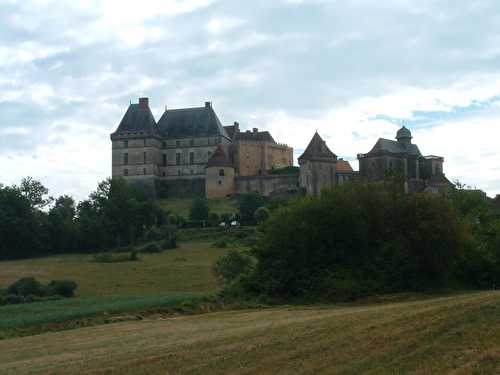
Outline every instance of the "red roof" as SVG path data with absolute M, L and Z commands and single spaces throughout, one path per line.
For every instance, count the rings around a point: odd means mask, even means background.
M 353 171 L 353 169 L 348 161 L 344 160 L 337 160 L 336 168 L 338 173 L 352 173 Z

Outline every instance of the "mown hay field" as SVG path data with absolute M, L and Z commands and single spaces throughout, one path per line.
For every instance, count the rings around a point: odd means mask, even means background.
M 217 290 L 217 284 L 212 272 L 212 267 L 215 261 L 229 250 L 211 247 L 211 242 L 182 242 L 177 249 L 164 251 L 160 254 L 143 254 L 139 262 L 97 263 L 92 261 L 93 256 L 89 254 L 72 254 L 14 261 L 6 261 L 0 262 L 0 288 L 4 288 L 21 277 L 34 277 L 43 282 L 59 279 L 68 279 L 76 281 L 78 285 L 77 294 L 80 297 L 109 296 L 138 296 L 170 292 L 195 292 L 210 293 Z
M 118 323 L 0 341 L 0 373 L 7 374 L 222 374 L 452 374 L 500 374 L 500 292 L 482 292 L 408 302 L 345 307 L 326 306 L 318 307 L 303 307 L 212 313 L 201 315 Z

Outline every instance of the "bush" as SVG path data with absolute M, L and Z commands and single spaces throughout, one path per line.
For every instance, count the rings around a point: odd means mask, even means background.
M 268 208 L 264 207 L 260 207 L 255 211 L 254 215 L 255 221 L 259 224 L 264 222 L 269 218 L 270 214 L 270 212 Z
M 155 243 L 151 243 L 153 244 L 149 244 L 141 248 L 140 251 L 142 253 L 160 253 L 162 252 L 162 248 L 157 244 Z
M 19 295 L 15 294 L 7 294 L 0 299 L 0 303 L 1 305 L 5 305 L 18 304 L 23 303 L 23 297 Z
M 59 295 L 66 298 L 70 297 L 74 297 L 75 293 L 74 293 L 77 288 L 77 283 L 73 281 L 69 280 L 52 280 L 48 285 L 49 290 L 51 291 L 50 295 Z
M 116 263 L 120 262 L 137 261 L 140 259 L 137 255 L 138 251 L 133 251 L 129 254 L 114 255 L 110 253 L 98 254 L 94 255 L 92 259 L 93 262 L 102 263 Z
M 213 271 L 215 275 L 221 284 L 226 286 L 232 283 L 245 274 L 249 274 L 253 267 L 253 262 L 252 258 L 248 255 L 244 253 L 234 250 L 232 250 L 226 255 L 218 259 L 214 266 Z
M 212 247 L 221 248 L 227 248 L 228 245 L 226 241 L 224 240 L 217 240 L 219 241 L 215 241 L 212 245 Z
M 26 296 L 31 295 L 37 296 L 39 297 L 47 295 L 47 291 L 45 287 L 33 277 L 26 277 L 28 278 L 23 278 L 15 282 L 8 287 L 7 292 L 10 295 Z
M 208 202 L 205 198 L 198 198 L 194 199 L 191 207 L 190 210 L 189 216 L 191 220 L 200 221 L 207 220 L 209 215 L 209 211 Z

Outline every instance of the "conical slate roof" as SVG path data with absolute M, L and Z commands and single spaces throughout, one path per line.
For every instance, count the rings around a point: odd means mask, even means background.
M 158 134 L 158 128 L 154 117 L 146 100 L 137 104 L 131 104 L 128 108 L 115 133 L 115 134 L 119 133 L 138 132 Z
M 210 159 L 208 160 L 207 167 L 233 167 L 233 165 L 228 156 L 221 146 L 220 144 L 219 144 Z
M 326 143 L 320 136 L 316 131 L 313 137 L 303 154 L 298 158 L 299 163 L 309 160 L 328 161 L 333 161 L 337 160 L 337 156 L 327 147 Z

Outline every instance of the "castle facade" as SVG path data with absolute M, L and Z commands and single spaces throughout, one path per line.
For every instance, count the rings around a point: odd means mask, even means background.
M 443 158 L 435 156 L 422 156 L 417 146 L 411 143 L 411 133 L 404 127 L 397 132 L 397 142 L 380 138 L 369 153 L 358 155 L 360 172 L 354 171 L 348 161 L 338 158 L 328 147 L 317 131 L 302 155 L 298 158 L 299 168 L 293 168 L 293 148 L 276 142 L 269 132 L 256 129 L 241 131 L 237 122 L 227 126 L 222 125 L 210 102 L 206 102 L 203 107 L 176 109 L 166 109 L 157 123 L 151 111 L 148 98 L 140 98 L 138 104 L 130 104 L 116 131 L 111 134 L 112 152 L 112 177 L 121 177 L 132 183 L 140 184 L 150 189 L 157 195 L 159 189 L 164 195 L 189 193 L 202 194 L 209 198 L 222 197 L 251 192 L 258 192 L 266 196 L 278 194 L 293 194 L 301 190 L 313 195 L 319 195 L 322 189 L 342 183 L 353 178 L 363 178 L 371 180 L 383 179 L 389 171 L 399 171 L 405 178 L 405 186 L 408 191 L 439 191 L 450 185 L 443 173 Z

